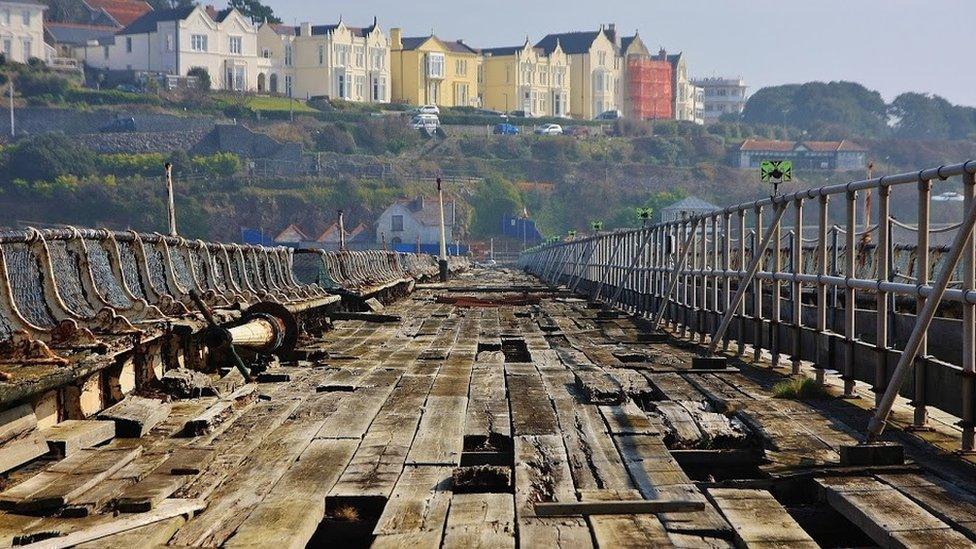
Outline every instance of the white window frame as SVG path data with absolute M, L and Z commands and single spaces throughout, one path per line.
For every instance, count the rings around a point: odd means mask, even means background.
M 445 57 L 443 53 L 432 52 L 427 54 L 427 76 L 433 78 L 443 78 L 445 71 Z
M 33 41 L 29 38 L 24 38 L 26 39 L 22 39 L 22 44 L 24 55 L 25 61 L 30 59 L 32 56 L 33 45 Z
M 191 37 L 191 51 L 196 52 L 208 52 L 208 36 L 204 34 L 192 34 Z
M 243 38 L 240 36 L 229 36 L 229 53 L 232 55 L 243 55 Z
M 284 81 L 285 89 L 285 93 L 287 97 L 293 97 L 293 75 L 285 75 Z
M 32 12 L 28 9 L 23 9 L 22 12 L 22 21 L 25 26 L 30 26 L 32 19 Z
M 291 43 L 287 43 L 289 44 L 285 44 L 284 51 L 284 65 L 290 67 L 293 63 L 293 47 Z
M 355 66 L 360 68 L 364 67 L 365 63 L 365 46 L 354 46 Z

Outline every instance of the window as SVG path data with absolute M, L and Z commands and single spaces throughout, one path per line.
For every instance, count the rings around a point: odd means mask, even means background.
M 335 61 L 335 65 L 342 67 L 347 66 L 349 61 L 349 45 L 336 44 L 334 47 Z
M 362 46 L 356 46 L 354 50 L 355 54 L 355 67 L 363 67 L 365 64 L 365 48 Z
M 598 55 L 598 64 L 601 66 L 606 66 L 606 52 L 599 52 Z
M 3 39 L 3 49 L 5 56 L 9 58 L 12 54 L 12 39 Z M 108 48 L 106 45 L 105 50 L 105 58 L 108 59 Z
M 455 97 L 455 106 L 467 106 L 469 99 L 469 92 L 467 84 L 456 84 Z
M 385 53 L 384 49 L 380 48 L 371 48 L 371 58 L 372 68 L 381 70 L 385 68 Z
M 191 35 L 191 50 L 197 52 L 206 52 L 208 48 L 208 37 L 205 35 L 193 34 L 195 35 Z
M 242 55 L 242 38 L 237 36 L 230 36 L 229 39 L 229 50 L 231 54 L 238 55 Z
M 11 49 L 10 40 L 4 40 L 4 51 L 6 55 L 10 56 Z M 105 60 L 109 59 L 110 53 L 109 46 L 105 45 L 107 46 L 103 46 L 103 56 Z
M 391 230 L 394 232 L 401 232 L 404 230 L 403 225 L 403 215 L 392 215 L 391 218 Z
M 285 75 L 285 93 L 288 97 L 292 97 L 293 93 L 293 77 L 290 75 Z
M 32 55 L 32 41 L 29 39 L 24 39 L 22 43 L 23 45 L 23 52 L 25 58 L 30 58 Z
M 11 22 L 11 13 L 9 9 L 4 9 L 0 14 L 0 23 L 6 26 L 9 26 Z
M 23 24 L 28 27 L 31 23 L 32 15 L 30 10 L 22 10 L 22 18 Z
M 458 75 L 467 75 L 467 61 L 460 59 L 456 60 L 455 67 L 455 73 Z
M 434 78 L 444 78 L 444 69 L 445 59 L 443 54 L 437 53 L 429 53 L 427 57 L 427 76 Z
M 130 37 L 126 37 L 126 52 L 128 53 L 132 53 L 133 49 L 133 45 L 132 38 Z
M 293 59 L 293 48 L 291 44 L 286 44 L 284 52 L 284 62 L 285 66 L 291 66 Z
M 320 66 L 325 64 L 325 46 L 323 45 L 319 45 L 318 48 L 318 63 Z
M 271 57 L 271 50 L 268 48 L 262 48 L 262 57 L 266 59 L 270 59 Z
M 385 101 L 386 97 L 386 77 L 373 77 L 372 86 L 372 100 L 380 102 Z
M 169 53 L 170 52 L 174 51 L 174 35 L 172 34 L 167 34 L 166 37 L 166 49 Z
M 347 76 L 343 73 L 339 73 L 336 77 L 336 89 L 337 97 L 343 98 L 347 98 L 348 94 L 348 80 Z
M 355 99 L 360 100 L 364 99 L 366 97 L 366 93 L 365 86 L 366 88 L 365 80 L 365 76 L 355 76 L 355 92 L 356 96 Z

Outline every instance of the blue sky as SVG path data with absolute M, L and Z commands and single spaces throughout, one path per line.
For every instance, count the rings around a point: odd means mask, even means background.
M 976 0 L 546 0 L 487 0 L 475 2 L 460 0 L 364 0 L 353 2 L 302 0 L 265 0 L 286 23 L 336 21 L 340 14 L 349 25 L 366 25 L 377 14 L 382 28 L 402 27 L 406 35 L 425 35 L 432 30 L 444 39 L 461 38 L 477 48 L 521 44 L 527 35 L 534 41 L 551 32 L 594 29 L 601 23 L 615 22 L 619 30 L 630 35 L 636 28 L 649 47 L 686 52 L 692 76 L 742 75 L 753 91 L 766 85 L 817 80 L 855 80 L 881 92 L 887 100 L 906 90 L 939 94 L 956 103 L 976 106 Z

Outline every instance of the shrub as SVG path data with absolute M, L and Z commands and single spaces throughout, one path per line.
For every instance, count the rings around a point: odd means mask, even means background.
M 71 81 L 59 75 L 45 72 L 25 72 L 18 77 L 17 84 L 18 91 L 25 97 L 43 95 L 48 95 L 61 98 L 65 97 L 73 85 Z
M 355 152 L 356 148 L 356 143 L 351 134 L 342 126 L 332 124 L 323 126 L 314 136 L 316 149 L 320 151 L 334 152 L 348 154 Z
M 208 156 L 197 156 L 192 158 L 191 163 L 194 172 L 214 176 L 230 176 L 241 170 L 241 162 L 239 157 L 234 153 L 223 152 Z
M 187 76 L 197 78 L 197 88 L 202 91 L 207 91 L 211 90 L 212 82 L 210 75 L 206 68 L 200 67 L 193 67 L 187 72 Z
M 803 400 L 822 399 L 828 397 L 829 395 L 824 387 L 811 378 L 803 377 L 795 377 L 777 383 L 772 390 L 775 398 L 798 400 Z
M 28 139 L 11 148 L 8 164 L 9 177 L 33 181 L 43 180 L 52 181 L 61 175 L 69 174 L 81 177 L 93 174 L 95 170 L 95 154 L 88 148 L 76 140 L 59 133 L 50 133 L 36 136 Z
M 242 119 L 250 119 L 255 117 L 256 115 L 255 111 L 246 105 L 236 103 L 225 106 L 222 113 L 229 118 Z
M 162 174 L 166 158 L 162 153 L 128 154 L 122 154 L 110 154 L 98 156 L 96 162 L 99 172 L 123 177 L 137 175 L 149 177 Z

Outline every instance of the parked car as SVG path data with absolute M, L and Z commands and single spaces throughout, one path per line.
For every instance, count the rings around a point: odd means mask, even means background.
M 590 131 L 588 127 L 584 126 L 569 126 L 564 129 L 564 135 L 567 135 L 575 137 L 587 137 L 590 135 Z
M 438 105 L 429 104 L 418 107 L 415 111 L 418 114 L 440 115 L 440 112 Z
M 499 123 L 494 126 L 493 133 L 497 135 L 518 135 L 520 132 L 518 127 L 509 123 Z
M 561 126 L 557 124 L 545 124 L 547 125 L 540 126 L 536 128 L 534 133 L 538 135 L 563 135 L 563 130 Z
M 422 129 L 426 129 L 429 133 L 433 133 L 440 126 L 439 117 L 434 114 L 417 114 L 412 118 L 410 123 L 411 127 L 418 130 Z
M 596 116 L 594 120 L 616 120 L 622 118 L 622 113 L 618 110 L 608 110 Z

